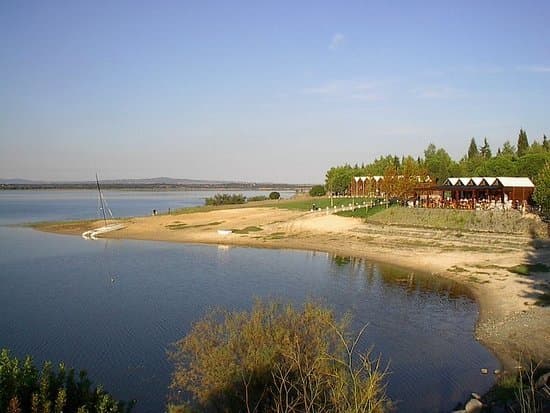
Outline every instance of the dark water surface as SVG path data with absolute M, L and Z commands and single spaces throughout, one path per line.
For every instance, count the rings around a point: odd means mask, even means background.
M 249 309 L 256 298 L 274 298 L 299 304 L 310 298 L 318 299 L 340 314 L 350 311 L 354 317 L 353 327 L 358 330 L 365 322 L 369 324 L 361 344 L 362 349 L 374 346 L 374 354 L 381 353 L 384 361 L 390 363 L 389 393 L 403 412 L 448 412 L 472 391 L 483 392 L 493 383 L 493 377 L 480 375 L 480 368 L 497 369 L 498 363 L 491 353 L 472 338 L 478 309 L 462 288 L 451 282 L 436 280 L 406 271 L 361 260 L 337 259 L 323 253 L 134 241 L 86 241 L 77 237 L 41 233 L 28 228 L 0 226 L 0 347 L 7 347 L 17 356 L 31 354 L 39 362 L 46 359 L 61 360 L 78 369 L 86 369 L 93 380 L 121 399 L 138 399 L 135 412 L 163 412 L 171 370 L 165 354 L 168 345 L 186 334 L 191 325 L 210 308 L 220 306 L 230 309 Z M 95 194 L 87 191 L 33 192 L 0 193 L 0 224 L 56 219 L 96 217 Z M 202 205 L 200 194 L 191 199 L 171 193 L 132 193 L 114 192 L 107 195 L 112 209 L 120 215 L 147 214 L 152 208 L 166 209 L 177 202 Z

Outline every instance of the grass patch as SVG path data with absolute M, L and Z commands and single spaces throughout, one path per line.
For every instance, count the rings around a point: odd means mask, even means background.
M 414 227 L 450 230 L 456 231 L 457 234 L 465 231 L 470 232 L 482 232 L 512 234 L 520 234 L 532 237 L 534 233 L 541 233 L 547 229 L 544 223 L 536 222 L 529 218 L 523 217 L 519 211 L 476 211 L 441 209 L 409 208 L 396 206 L 382 211 L 369 220 L 369 222 L 386 225 L 398 225 Z
M 264 230 L 260 227 L 254 226 L 249 226 L 242 229 L 232 229 L 232 232 L 236 234 L 247 234 L 251 232 L 256 232 Z
M 367 208 L 363 207 L 358 208 L 353 211 L 345 211 L 337 212 L 336 215 L 344 217 L 350 217 L 361 218 L 365 219 L 383 211 L 388 208 L 382 205 L 378 205 L 376 206 Z
M 182 229 L 188 226 L 187 225 L 186 223 L 175 223 L 171 224 L 165 225 L 167 226 L 165 227 L 171 230 L 177 230 Z
M 550 266 L 542 263 L 538 263 L 534 264 L 523 264 L 517 265 L 513 267 L 508 268 L 508 272 L 509 271 L 516 274 L 527 276 L 534 272 L 550 272 Z
M 326 210 L 327 207 L 337 206 L 338 207 L 347 206 L 351 203 L 362 204 L 365 202 L 371 202 L 372 198 L 333 198 L 332 205 L 330 198 L 326 197 L 301 197 L 294 199 L 285 199 L 271 200 L 248 202 L 244 204 L 209 205 L 175 209 L 171 211 L 171 215 L 176 215 L 200 212 L 206 212 L 218 210 L 257 207 L 272 207 L 282 209 L 301 211 L 310 211 L 314 203 L 317 208 Z
M 79 229 L 91 225 L 100 219 L 88 219 L 90 220 L 66 221 L 43 221 L 39 222 L 31 223 L 20 224 L 20 226 L 33 228 L 41 230 L 66 230 Z
M 506 375 L 499 379 L 498 381 L 490 391 L 490 395 L 492 400 L 505 401 L 515 400 L 517 390 L 520 385 L 518 377 L 514 375 Z
M 275 232 L 269 235 L 264 238 L 266 240 L 277 240 L 286 238 L 286 233 L 284 232 Z
M 213 222 L 207 223 L 205 224 L 189 225 L 185 223 L 169 224 L 165 227 L 171 230 L 176 230 L 193 228 L 197 228 L 220 225 L 226 221 L 215 221 Z

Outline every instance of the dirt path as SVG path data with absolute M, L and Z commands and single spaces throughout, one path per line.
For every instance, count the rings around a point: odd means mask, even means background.
M 537 301 L 550 292 L 550 277 L 548 272 L 533 272 L 527 277 L 508 271 L 514 265 L 542 263 L 550 265 L 550 242 L 534 242 L 527 236 L 455 231 L 367 224 L 363 220 L 319 213 L 310 213 L 271 208 L 244 208 L 136 218 L 126 221 L 127 228 L 105 235 L 111 238 L 188 242 L 324 251 L 344 256 L 364 257 L 374 261 L 385 262 L 446 277 L 467 285 L 480 304 L 481 313 L 476 330 L 476 337 L 494 351 L 507 369 L 514 368 L 522 357 L 530 357 L 550 363 L 550 307 L 541 307 Z M 80 235 L 83 231 L 99 224 L 87 223 L 70 225 L 56 224 L 41 226 L 42 230 Z M 232 230 L 231 234 L 223 235 L 217 230 Z

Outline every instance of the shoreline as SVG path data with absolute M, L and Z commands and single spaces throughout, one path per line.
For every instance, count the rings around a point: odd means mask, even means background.
M 548 273 L 535 273 L 529 276 L 524 276 L 508 271 L 512 267 L 522 264 L 550 263 L 550 241 L 544 240 L 536 244 L 528 235 L 467 232 L 458 233 L 453 230 L 410 227 L 365 223 L 363 219 L 266 207 L 248 207 L 133 218 L 121 220 L 127 227 L 118 231 L 100 235 L 107 238 L 240 246 L 263 248 L 319 251 L 343 256 L 361 258 L 446 278 L 459 283 L 468 289 L 479 306 L 479 316 L 474 329 L 474 337 L 492 351 L 506 370 L 512 370 L 529 358 L 550 365 L 550 307 L 537 306 L 537 300 L 550 284 Z M 85 231 L 98 226 L 98 221 L 82 221 L 71 223 L 41 223 L 32 226 L 37 230 L 70 235 L 80 235 Z M 232 234 L 220 235 L 217 230 L 231 230 Z

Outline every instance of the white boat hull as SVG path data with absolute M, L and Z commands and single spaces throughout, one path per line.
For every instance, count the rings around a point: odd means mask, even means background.
M 125 228 L 125 224 L 110 224 L 99 228 L 87 231 L 86 230 L 83 234 L 82 232 L 82 237 L 87 240 L 96 240 L 98 235 L 119 230 Z

